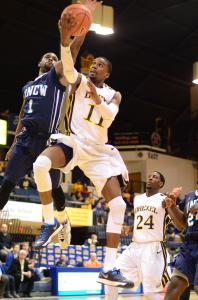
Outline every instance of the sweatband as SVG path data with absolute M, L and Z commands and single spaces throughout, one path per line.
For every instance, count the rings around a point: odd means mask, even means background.
M 103 101 L 100 102 L 102 103 L 96 106 L 99 108 L 102 118 L 105 119 L 110 120 L 114 120 L 116 115 L 117 115 L 118 111 L 119 110 L 117 105 L 113 103 L 107 104 Z
M 61 44 L 61 60 L 63 64 L 63 71 L 66 78 L 69 83 L 75 83 L 78 77 L 78 72 L 75 70 L 73 60 L 71 55 L 70 46 L 66 47 L 63 47 Z

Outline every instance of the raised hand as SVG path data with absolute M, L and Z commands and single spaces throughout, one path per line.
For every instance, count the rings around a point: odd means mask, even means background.
M 178 187 L 180 188 L 174 188 L 171 193 L 172 193 L 177 197 L 179 197 L 182 189 L 182 187 Z
M 102 4 L 104 2 L 102 1 L 97 2 L 97 0 L 95 0 L 91 1 L 93 0 L 86 0 L 84 6 L 86 6 L 90 11 L 92 13 L 95 11 L 96 7 Z M 81 1 L 77 1 L 78 4 L 82 4 Z
M 64 46 L 68 46 L 70 42 L 70 38 L 72 29 L 80 22 L 74 22 L 76 15 L 72 15 L 72 11 L 68 12 L 70 13 L 64 13 L 58 23 L 58 27 L 60 32 L 61 40 L 61 44 Z
M 86 91 L 89 93 L 90 97 L 96 104 L 100 104 L 101 102 L 101 100 L 97 93 L 95 85 L 94 85 L 90 79 L 91 78 L 87 78 L 87 85 L 89 89 L 89 90 Z
M 164 208 L 168 208 L 172 207 L 172 206 L 175 202 L 173 198 L 172 200 L 173 196 L 172 198 L 173 195 L 166 194 L 167 196 L 162 202 L 162 207 Z

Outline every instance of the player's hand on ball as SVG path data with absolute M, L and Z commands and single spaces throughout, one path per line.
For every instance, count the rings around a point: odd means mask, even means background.
M 92 14 L 95 10 L 96 8 L 96 7 L 103 3 L 103 1 L 97 2 L 97 0 L 92 0 L 94 1 L 90 0 L 86 0 L 84 6 L 88 8 Z M 81 1 L 77 1 L 78 4 L 82 4 Z
M 190 209 L 190 213 L 194 215 L 195 216 L 198 210 L 198 203 L 197 203 L 193 205 L 192 205 Z
M 70 13 L 63 13 L 61 18 L 58 23 L 58 27 L 60 32 L 61 40 L 61 44 L 64 46 L 68 46 L 70 41 L 69 39 L 70 39 L 72 29 L 78 24 L 78 22 L 74 22 L 76 15 L 72 15 L 72 11 L 68 12 Z
M 179 197 L 182 189 L 182 187 L 178 187 L 180 188 L 174 188 L 171 193 L 172 193 L 177 197 Z
M 125 225 L 123 225 L 121 229 L 121 235 L 126 236 L 128 235 L 129 231 L 129 227 Z

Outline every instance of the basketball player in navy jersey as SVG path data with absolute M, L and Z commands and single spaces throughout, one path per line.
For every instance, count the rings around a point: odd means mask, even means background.
M 49 147 L 38 157 L 34 164 L 34 174 L 40 196 L 42 203 L 52 203 L 51 190 L 51 183 L 49 173 L 50 168 L 58 168 L 67 173 L 78 165 L 96 187 L 97 191 L 103 195 L 109 205 L 110 209 L 107 225 L 107 243 L 104 267 L 97 281 L 111 285 L 125 287 L 133 287 L 133 283 L 122 276 L 118 269 L 114 269 L 117 251 L 126 205 L 121 196 L 121 189 L 124 185 L 124 182 L 128 180 L 128 172 L 120 155 L 117 149 L 110 145 L 104 145 L 107 141 L 107 130 L 113 121 L 118 112 L 118 108 L 121 101 L 121 95 L 104 83 L 105 79 L 109 77 L 111 72 L 112 65 L 106 58 L 102 57 L 96 58 L 92 63 L 89 73 L 88 79 L 82 74 L 78 73 L 74 68 L 69 46 L 67 40 L 67 32 L 65 35 L 65 18 L 61 18 L 61 59 L 65 76 L 72 85 L 70 104 L 67 114 L 67 126 L 70 136 L 59 134 L 51 135 L 56 144 Z M 53 233 L 47 231 L 44 226 L 41 231 L 41 234 L 35 243 L 34 248 L 39 250 L 48 240 L 48 236 Z M 53 209 L 49 214 L 53 215 Z
M 45 54 L 41 59 L 39 63 L 39 76 L 33 81 L 28 82 L 22 89 L 24 99 L 19 116 L 19 120 L 14 141 L 10 149 L 6 155 L 6 160 L 9 160 L 5 173 L 3 182 L 0 189 L 0 211 L 5 206 L 9 198 L 9 196 L 19 179 L 28 173 L 33 169 L 33 163 L 46 146 L 48 139 L 52 133 L 57 133 L 60 120 L 61 110 L 65 96 L 66 86 L 66 81 L 62 71 L 62 62 L 58 62 L 58 58 L 55 54 L 50 52 Z M 65 248 L 69 245 L 71 237 L 70 230 L 70 224 L 65 218 L 65 197 L 62 189 L 60 185 L 60 175 L 59 170 L 51 170 L 53 186 L 52 187 L 52 193 L 58 213 L 58 221 L 55 220 L 53 215 L 47 214 L 53 204 L 47 205 L 43 205 L 43 212 L 45 220 L 49 227 L 53 227 L 53 232 L 58 233 L 60 230 L 59 237 L 60 247 Z M 71 42 L 72 57 L 75 63 L 80 47 L 84 40 L 84 36 L 78 36 Z M 85 4 L 92 13 L 101 2 L 86 0 Z M 71 25 L 75 16 L 71 16 L 71 11 L 66 16 L 66 32 Z
M 185 199 L 183 200 L 185 207 L 183 212 L 179 209 L 175 203 L 174 198 L 170 199 L 171 196 L 163 201 L 163 207 L 167 208 L 168 212 L 176 226 L 180 231 L 185 230 L 186 234 L 182 245 L 180 248 L 179 254 L 175 257 L 174 261 L 169 265 L 175 268 L 174 269 L 172 277 L 170 283 L 166 292 L 164 300 L 178 300 L 181 294 L 190 284 L 194 284 L 194 290 L 198 295 L 198 212 L 198 189 L 186 195 Z

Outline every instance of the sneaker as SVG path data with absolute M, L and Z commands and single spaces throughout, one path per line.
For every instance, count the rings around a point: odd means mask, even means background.
M 104 269 L 101 270 L 99 274 L 99 276 L 97 282 L 112 286 L 126 288 L 132 288 L 134 287 L 134 283 L 133 282 L 129 280 L 124 277 L 123 276 L 121 272 L 115 268 L 114 269 L 107 272 L 104 272 Z
M 71 229 L 70 222 L 67 220 L 63 226 L 62 230 L 58 232 L 59 245 L 60 249 L 64 249 L 68 248 L 69 244 L 70 246 L 71 238 Z
M 55 223 L 54 225 L 50 225 L 45 223 L 41 226 L 41 232 L 36 241 L 33 247 L 36 250 L 38 250 L 48 245 L 51 241 L 52 237 L 56 235 L 63 227 L 62 223 L 61 225 L 55 218 Z

